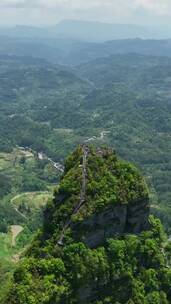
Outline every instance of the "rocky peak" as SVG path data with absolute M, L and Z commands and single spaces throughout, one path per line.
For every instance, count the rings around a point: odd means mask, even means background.
M 74 240 L 83 242 L 91 248 L 94 248 L 105 242 L 106 238 L 112 238 L 118 234 L 135 233 L 139 233 L 148 228 L 149 204 L 148 192 L 146 184 L 136 168 L 132 165 L 117 158 L 115 151 L 105 148 L 94 147 L 90 145 L 83 145 L 78 147 L 76 151 L 66 159 L 65 172 L 55 196 L 54 203 L 53 216 L 51 216 L 50 225 L 57 229 L 57 245 L 64 245 L 69 243 Z M 48 209 L 45 222 L 46 230 L 49 225 Z

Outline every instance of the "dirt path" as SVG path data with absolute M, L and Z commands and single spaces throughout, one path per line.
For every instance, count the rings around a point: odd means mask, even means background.
M 71 216 L 77 213 L 82 206 L 85 202 L 86 196 L 86 177 L 87 173 L 86 166 L 87 162 L 88 148 L 85 146 L 83 146 L 83 154 L 82 173 L 82 183 L 81 187 L 80 198 L 79 202 L 74 209 Z M 65 235 L 65 233 L 67 229 L 71 224 L 72 223 L 72 219 L 70 218 L 71 219 L 67 221 L 63 228 L 61 236 L 59 240 L 58 241 L 58 245 L 63 245 L 63 239 Z
M 20 254 L 16 254 L 12 256 L 12 260 L 14 263 L 18 263 L 20 259 Z
M 104 141 L 105 137 L 109 132 L 110 134 L 110 131 L 102 131 L 101 130 L 100 135 L 99 137 L 95 136 L 92 137 L 87 139 L 85 142 L 89 142 L 93 141 L 98 140 Z
M 153 205 L 155 204 L 151 205 L 151 209 L 152 208 L 156 209 L 161 210 L 161 207 L 158 205 Z
M 19 234 L 23 231 L 23 227 L 18 225 L 13 225 L 12 227 L 11 225 L 12 240 L 12 246 L 15 246 L 16 244 L 16 239 Z

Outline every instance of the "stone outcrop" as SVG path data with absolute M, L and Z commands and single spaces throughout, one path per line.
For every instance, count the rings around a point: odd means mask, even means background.
M 91 248 L 95 248 L 104 243 L 106 239 L 116 237 L 119 233 L 120 235 L 127 234 L 137 234 L 144 230 L 147 230 L 149 227 L 148 219 L 149 213 L 149 199 L 141 199 L 128 204 L 119 204 L 115 206 L 111 206 L 107 208 L 100 213 L 92 216 L 85 220 L 79 223 L 71 225 L 74 237 L 76 239 L 83 242 Z

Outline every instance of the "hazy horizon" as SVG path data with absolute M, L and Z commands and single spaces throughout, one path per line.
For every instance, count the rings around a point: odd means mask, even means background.
M 105 2 L 102 0 L 89 0 L 85 1 L 81 0 L 37 0 L 0 0 L 0 26 L 30 25 L 37 26 L 43 26 L 54 25 L 63 20 L 79 20 L 94 21 L 106 23 L 117 23 L 145 25 L 158 26 L 164 26 L 166 25 L 171 26 L 170 16 L 171 18 L 171 2 L 168 0 L 106 0 Z
M 28 24 L 24 23 L 20 23 L 2 24 L 0 22 L 0 28 L 9 28 L 20 27 L 24 27 L 42 28 L 49 28 L 60 25 L 60 24 L 69 22 L 73 23 L 77 22 L 85 24 L 88 23 L 92 24 L 111 25 L 126 25 L 142 27 L 149 27 L 154 28 L 159 27 L 164 28 L 166 27 L 171 28 L 171 23 L 169 24 L 164 24 L 158 25 L 157 23 L 149 24 L 145 24 L 124 22 L 106 21 L 95 20 L 83 19 L 75 19 L 68 18 L 59 20 L 55 23 L 56 22 L 49 24 L 36 24 L 32 23 Z
M 3 28 L 25 27 L 45 28 L 57 26 L 57 25 L 68 22 L 74 22 L 95 24 L 110 25 L 126 25 L 142 27 L 146 27 L 157 28 L 155 27 L 167 28 L 165 27 L 171 28 L 171 22 L 168 24 L 163 23 L 159 25 L 160 24 L 155 23 L 149 24 L 138 23 L 125 22 L 105 21 L 86 19 L 69 18 L 66 18 L 59 20 L 55 23 L 40 24 L 28 23 L 21 23 L 1 24 L 0 22 L 0 27 Z

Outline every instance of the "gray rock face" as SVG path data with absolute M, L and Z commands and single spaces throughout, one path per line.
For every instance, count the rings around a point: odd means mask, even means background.
M 147 230 L 149 227 L 148 221 L 149 211 L 149 199 L 143 199 L 127 204 L 120 204 L 106 208 L 103 212 L 94 215 L 87 219 L 82 222 L 76 224 L 72 224 L 72 229 L 75 240 L 76 239 L 83 242 L 91 248 L 95 248 L 104 243 L 106 239 L 116 237 L 117 234 L 128 234 L 130 233 L 137 234 L 144 230 Z
M 149 228 L 149 224 L 148 220 L 150 208 L 149 201 L 149 199 L 142 199 L 142 200 L 135 202 L 129 205 L 127 209 L 127 221 L 126 225 L 125 232 L 137 234 L 143 231 L 143 230 L 147 230 Z

